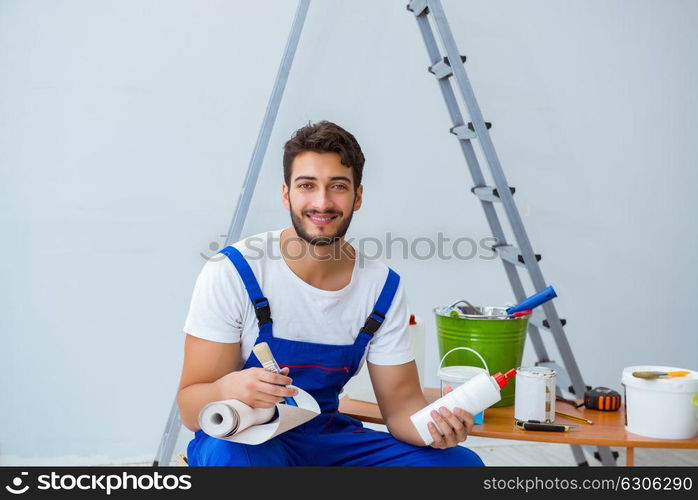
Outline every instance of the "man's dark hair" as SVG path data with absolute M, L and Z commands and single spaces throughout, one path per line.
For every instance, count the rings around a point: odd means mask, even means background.
M 320 153 L 331 152 L 339 154 L 341 163 L 352 169 L 354 186 L 355 191 L 361 183 L 365 159 L 360 146 L 352 134 L 336 124 L 324 120 L 317 123 L 308 125 L 296 130 L 290 139 L 285 143 L 284 148 L 283 162 L 285 183 L 290 187 L 292 165 L 293 161 L 298 154 L 307 151 L 311 151 Z

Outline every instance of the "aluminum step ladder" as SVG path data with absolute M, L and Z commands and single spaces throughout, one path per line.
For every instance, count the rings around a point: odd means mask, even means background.
M 534 253 L 513 197 L 516 189 L 509 186 L 489 134 L 491 123 L 485 122 L 475 96 L 464 66 L 466 59 L 458 50 L 440 0 L 411 0 L 406 7 L 415 17 L 425 45 L 430 63 L 428 70 L 437 80 L 452 122 L 450 132 L 457 138 L 475 185 L 471 190 L 479 199 L 496 243 L 492 249 L 500 256 L 517 302 L 527 297 L 517 268 L 526 268 L 536 292 L 548 287 L 538 263 L 542 256 Z M 309 5 L 310 0 L 300 0 L 272 93 L 250 162 L 226 240 L 225 247 L 239 240 L 274 123 Z M 564 395 L 569 391 L 582 397 L 586 388 L 563 328 L 566 322 L 559 317 L 553 302 L 549 301 L 542 306 L 543 312 L 537 311 L 529 321 L 528 333 L 538 358 L 537 365 L 553 368 L 557 373 L 557 395 Z M 169 464 L 181 425 L 177 404 L 174 400 L 153 466 Z M 563 366 L 550 359 L 541 336 L 541 329 L 552 336 L 562 357 Z M 495 185 L 488 187 L 472 142 L 478 140 Z M 502 207 L 513 232 L 516 246 L 508 243 L 497 212 L 496 206 Z M 608 447 L 598 446 L 598 455 L 603 465 L 616 465 L 614 453 Z M 578 466 L 589 465 L 580 445 L 571 445 L 572 451 Z M 468 122 L 463 118 L 453 85 L 453 80 L 467 108 Z M 441 53 L 431 23 L 435 25 L 445 56 Z
M 534 252 L 513 197 L 516 189 L 509 186 L 489 134 L 491 122 L 485 122 L 465 69 L 466 57 L 461 55 L 457 47 L 440 0 L 411 0 L 406 7 L 415 17 L 426 48 L 430 64 L 428 70 L 437 80 L 452 122 L 450 132 L 456 136 L 468 166 L 475 186 L 470 190 L 479 198 L 487 220 L 496 242 L 493 249 L 500 257 L 517 301 L 522 301 L 527 296 L 518 272 L 519 267 L 526 268 L 536 292 L 548 287 L 538 263 L 542 257 Z M 535 349 L 538 360 L 537 365 L 555 369 L 558 375 L 557 395 L 563 395 L 563 388 L 571 387 L 576 395 L 583 396 L 586 387 L 563 328 L 566 322 L 558 316 L 553 300 L 542 305 L 543 312 L 536 311 L 529 321 L 528 334 Z M 564 367 L 550 359 L 539 330 L 550 332 L 562 357 Z M 478 141 L 495 185 L 487 185 L 473 146 L 474 139 Z M 502 207 L 514 235 L 516 247 L 507 241 L 496 210 L 497 205 Z M 615 459 L 609 447 L 598 447 L 598 453 L 604 465 L 615 465 Z M 581 447 L 573 444 L 572 449 L 575 459 L 579 465 L 588 465 Z M 453 79 L 465 105 L 469 122 L 464 120 L 452 83 Z M 432 21 L 435 26 L 445 54 L 441 52 L 432 28 Z

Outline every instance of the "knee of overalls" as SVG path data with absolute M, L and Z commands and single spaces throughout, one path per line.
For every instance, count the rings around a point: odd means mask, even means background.
M 478 466 L 483 466 L 485 465 L 479 456 L 473 451 L 462 446 L 456 446 L 444 449 L 438 449 L 430 447 L 418 447 L 401 443 L 400 444 L 405 450 L 401 450 L 396 448 L 391 451 L 395 452 L 398 451 L 393 458 L 388 459 L 385 465 L 402 466 L 426 466 L 449 467 Z
M 189 466 L 284 466 L 291 465 L 282 443 L 277 439 L 273 439 L 259 445 L 247 445 L 211 437 L 200 430 L 195 433 L 195 438 L 190 441 L 187 448 L 187 457 Z
M 435 466 L 485 466 L 484 462 L 475 452 L 468 448 L 461 446 L 455 446 L 450 448 L 445 449 L 423 448 L 427 455 L 424 465 Z

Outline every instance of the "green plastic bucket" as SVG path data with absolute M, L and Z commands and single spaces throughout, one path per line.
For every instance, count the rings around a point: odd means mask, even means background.
M 529 316 L 511 319 L 507 316 L 505 307 L 486 306 L 477 308 L 483 315 L 458 314 L 455 318 L 448 314 L 449 308 L 437 308 L 433 310 L 436 319 L 437 335 L 440 357 L 457 347 L 468 347 L 478 352 L 484 358 L 491 374 L 499 372 L 503 373 L 511 369 L 521 366 Z M 445 366 L 469 365 L 474 366 L 480 364 L 480 360 L 469 351 L 458 351 L 448 357 Z M 514 377 L 501 392 L 502 398 L 494 407 L 512 406 L 514 402 L 516 380 Z

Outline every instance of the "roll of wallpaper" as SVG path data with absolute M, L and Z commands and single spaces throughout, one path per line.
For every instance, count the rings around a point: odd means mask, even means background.
M 199 415 L 199 424 L 202 430 L 207 434 L 213 437 L 224 438 L 240 432 L 254 425 L 263 424 L 272 420 L 276 412 L 276 408 L 252 408 L 238 400 L 233 399 L 229 400 L 212 402 L 203 407 Z
M 294 406 L 278 402 L 274 408 L 253 408 L 238 400 L 233 399 L 213 402 L 203 407 L 198 416 L 199 426 L 204 433 L 214 438 L 246 444 L 255 445 L 263 443 L 282 433 L 301 425 L 320 414 L 320 408 L 317 402 L 309 393 L 298 387 L 290 385 L 299 391 L 294 398 L 298 406 Z

